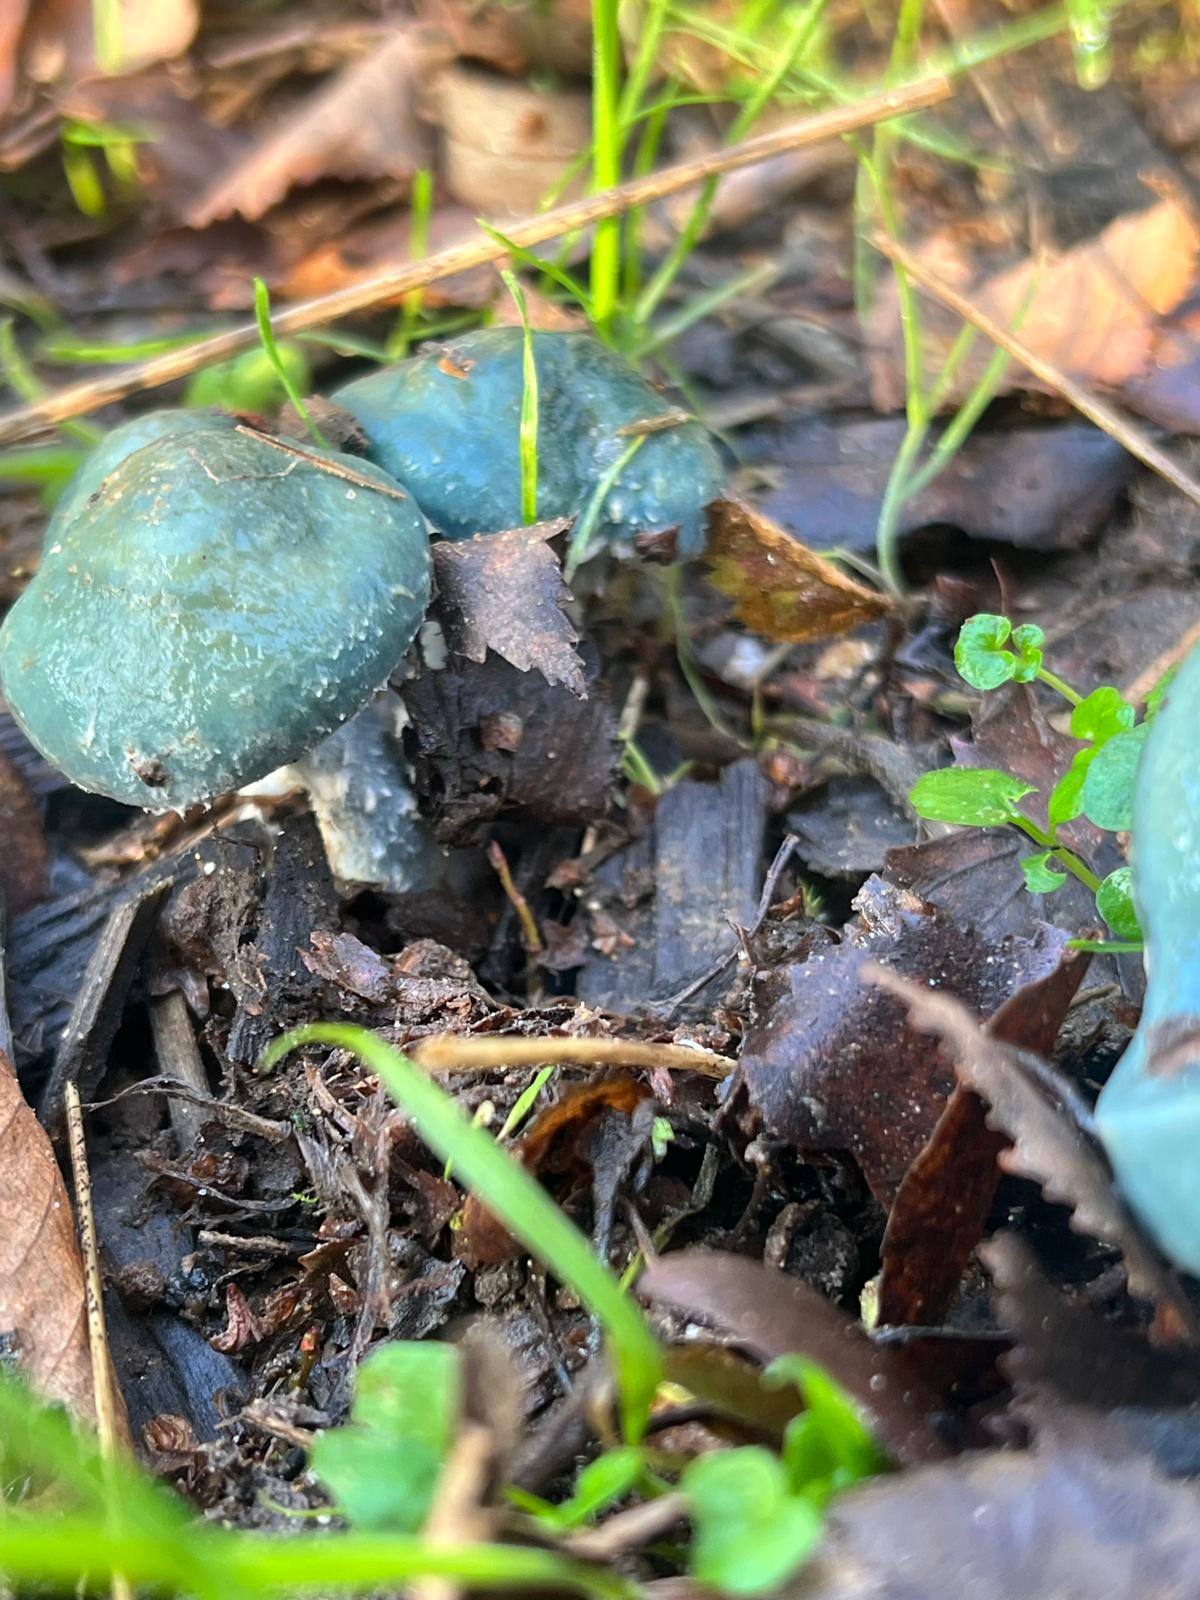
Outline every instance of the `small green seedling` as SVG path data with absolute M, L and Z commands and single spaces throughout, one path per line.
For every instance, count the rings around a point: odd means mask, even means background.
M 408 1534 L 420 1531 L 428 1517 L 441 1474 L 457 1435 L 460 1404 L 459 1352 L 453 1345 L 427 1341 L 388 1343 L 376 1349 L 362 1362 L 357 1375 L 351 1421 L 345 1426 L 320 1434 L 310 1450 L 310 1466 L 330 1491 L 352 1525 L 359 1529 Z
M 693 1461 L 684 1471 L 680 1485 L 689 1497 L 695 1529 L 690 1565 L 691 1574 L 701 1583 L 734 1595 L 755 1595 L 774 1591 L 812 1554 L 820 1538 L 824 1508 L 835 1494 L 886 1469 L 888 1464 L 848 1395 L 817 1365 L 797 1354 L 778 1358 L 762 1376 L 766 1386 L 796 1385 L 806 1406 L 788 1425 L 779 1457 L 759 1446 L 712 1452 Z
M 993 769 L 948 768 L 923 775 L 909 796 L 919 815 L 931 820 L 978 827 L 1016 826 L 1039 847 L 1021 860 L 1026 886 L 1032 894 L 1052 894 L 1073 875 L 1095 894 L 1098 911 L 1115 936 L 1115 942 L 1075 941 L 1081 948 L 1140 949 L 1142 936 L 1133 902 L 1130 869 L 1121 866 L 1101 881 L 1060 838 L 1059 830 L 1082 815 L 1107 832 L 1127 831 L 1132 824 L 1134 780 L 1142 746 L 1166 685 L 1164 680 L 1148 698 L 1145 717 L 1138 723 L 1136 709 L 1112 686 L 1101 686 L 1085 697 L 1044 665 L 1044 632 L 1034 624 L 1013 627 L 1007 616 L 980 613 L 963 624 L 955 650 L 955 664 L 961 676 L 973 687 L 987 693 L 1009 682 L 1047 684 L 1071 704 L 1070 733 L 1083 745 L 1048 797 L 1048 823 L 1044 829 L 1021 810 L 1021 802 L 1037 789 L 1011 774 Z

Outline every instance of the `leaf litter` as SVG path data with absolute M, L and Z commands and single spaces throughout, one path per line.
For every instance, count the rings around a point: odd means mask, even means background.
M 51 1136 L 66 1081 L 84 1092 L 115 1363 L 143 1456 L 203 1510 L 247 1530 L 337 1508 L 357 1525 L 579 1554 L 650 1585 L 693 1504 L 697 1570 L 726 1584 L 774 1538 L 809 1561 L 773 1590 L 808 1595 L 1061 1592 L 1134 1596 L 1185 1583 L 1194 1563 L 1196 1365 L 1192 1301 L 1122 1206 L 1086 1112 L 1138 1017 L 1137 958 L 1069 948 L 1099 924 L 1083 883 L 1026 891 L 1016 830 L 919 823 L 909 794 L 928 769 L 1006 772 L 1036 824 L 1081 742 L 1043 683 L 967 695 L 951 664 L 958 625 L 979 611 L 1044 628 L 1048 661 L 1083 690 L 1112 682 L 1138 704 L 1188 645 L 1196 511 L 1014 365 L 963 449 L 900 509 L 904 597 L 877 581 L 875 535 L 907 424 L 894 291 L 885 279 L 860 325 L 848 291 L 853 219 L 838 190 L 842 145 L 719 204 L 667 300 L 672 313 L 711 293 L 714 308 L 663 332 L 670 358 L 646 368 L 731 444 L 729 490 L 710 508 L 706 566 L 672 568 L 672 529 L 647 530 L 639 562 L 594 561 L 563 582 L 563 523 L 436 544 L 437 598 L 422 639 L 375 706 L 376 735 L 326 763 L 324 787 L 284 782 L 153 824 L 69 788 L 0 721 L 11 1073 L 6 1076 L 0 1347 L 44 1393 L 91 1415 L 82 1276 Z M 504 77 L 532 67 L 587 74 L 589 18 L 571 7 L 561 36 L 529 8 L 420 7 L 420 23 L 374 14 L 289 25 L 165 6 L 117 71 L 97 73 L 90 13 L 64 3 L 0 21 L 0 100 L 13 79 L 0 160 L 56 177 L 58 209 L 19 196 L 3 272 L 19 357 L 48 388 L 92 358 L 205 331 L 262 276 L 280 299 L 326 292 L 471 232 L 474 203 L 453 192 L 455 122 L 424 102 L 434 64 L 455 56 L 499 128 L 515 88 L 550 120 L 523 133 L 534 152 L 557 116 L 556 86 Z M 978 106 L 957 95 L 932 136 L 1004 152 L 1005 178 L 901 140 L 895 163 L 911 248 L 1056 365 L 1170 429 L 1194 427 L 1196 230 L 1187 203 L 1105 158 L 1084 195 L 1085 119 L 1063 44 L 1039 46 L 1042 78 L 993 61 Z M 261 1050 L 294 1024 L 350 1022 L 411 1053 L 617 1270 L 637 1278 L 669 1375 L 649 1420 L 654 1458 L 613 1449 L 613 1374 L 580 1293 L 545 1269 L 349 1052 L 313 1047 L 261 1072 Z M 324 392 L 462 316 L 514 316 L 486 267 L 327 330 L 303 352 Z M 819 1543 L 779 1463 L 818 1460 L 822 1390 L 776 1384 L 765 1367 L 797 1355 L 826 1369 L 891 1461 L 887 1477 L 833 1495 Z M 28 581 L 38 496 L 6 480 L 0 510 L 7 601 Z M 741 52 L 670 32 L 670 56 L 702 95 L 736 93 Z M 1153 176 L 1148 58 L 1123 108 L 1102 90 L 1091 103 Z M 538 327 L 580 325 L 561 274 L 584 276 L 578 245 L 528 291 Z M 1061 836 L 1099 876 L 1124 865 L 1127 840 L 1073 817 Z M 731 1558 L 704 1515 L 737 1489 L 757 1536 Z M 670 112 L 666 147 L 713 146 L 715 125 Z M 958 330 L 927 309 L 929 380 Z M 968 395 L 988 355 L 981 340 L 938 403 Z M 660 251 L 685 210 L 645 213 L 642 238 Z M 645 1494 L 650 1459 L 682 1482 L 661 1504 Z M 1028 167 L 1030 130 L 1059 130 L 1040 171 Z M 87 155 L 58 178 L 61 134 Z M 433 166 L 432 216 L 420 217 L 421 170 Z M 416 1421 L 404 1411 L 415 1382 L 432 1400 Z M 143 409 L 130 391 L 101 424 Z

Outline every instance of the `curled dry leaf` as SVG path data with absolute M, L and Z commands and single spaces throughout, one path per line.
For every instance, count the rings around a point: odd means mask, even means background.
M 1000 1175 L 998 1157 L 1009 1141 L 1004 1134 L 988 1125 L 986 1106 L 973 1091 L 959 1084 L 951 1095 L 926 1144 L 905 1173 L 890 1212 L 882 1246 L 878 1317 L 882 1325 L 935 1325 L 944 1319 L 976 1242 L 981 1238 Z M 1060 962 L 1049 974 L 1022 987 L 994 1013 L 987 1030 L 994 1038 L 1009 1038 L 1048 1054 L 1089 963 L 1086 954 L 1062 950 Z
M 925 1387 L 900 1348 L 874 1344 L 856 1322 L 805 1283 L 757 1261 L 705 1249 L 690 1249 L 654 1259 L 638 1282 L 638 1292 L 653 1304 L 708 1323 L 765 1364 L 787 1354 L 799 1353 L 822 1365 L 863 1409 L 878 1439 L 899 1461 L 909 1464 L 940 1459 L 950 1453 L 929 1419 L 940 1407 L 936 1396 Z
M 524 673 L 535 667 L 550 685 L 561 684 L 580 698 L 586 698 L 584 668 L 575 646 L 579 636 L 563 609 L 571 596 L 562 578 L 559 560 L 548 543 L 570 525 L 561 519 L 461 541 L 438 541 L 433 547 L 439 613 L 450 650 L 482 665 L 489 648 Z
M 892 606 L 886 597 L 846 576 L 832 563 L 819 556 L 745 502 L 720 498 L 709 507 L 707 556 L 712 584 L 733 600 L 738 618 L 761 636 L 783 642 L 800 643 L 831 637 L 891 614 Z
M 72 1209 L 49 1138 L 22 1095 L 14 1069 L 7 1055 L 0 1051 L 0 1331 L 11 1344 L 23 1377 L 39 1392 L 65 1405 L 74 1415 L 94 1424 L 95 1413 L 86 1321 L 83 1267 L 74 1229 Z
M 649 1086 L 639 1078 L 618 1074 L 571 1086 L 557 1102 L 540 1112 L 512 1150 L 524 1167 L 541 1179 L 581 1172 L 593 1163 L 595 1153 L 587 1148 L 586 1136 L 598 1118 L 613 1111 L 627 1117 L 651 1094 Z M 476 1195 L 471 1194 L 462 1211 L 458 1253 L 472 1266 L 497 1264 L 519 1253 L 519 1245 Z
M 960 1002 L 949 995 L 921 987 L 887 968 L 872 963 L 863 975 L 907 1005 L 913 1026 L 940 1037 L 952 1054 L 960 1082 L 984 1098 L 991 1107 L 991 1118 L 1014 1142 L 1000 1157 L 1004 1169 L 1039 1183 L 1048 1198 L 1070 1207 L 1077 1230 L 1121 1250 L 1132 1293 L 1170 1307 L 1181 1327 L 1191 1328 L 1195 1323 L 1176 1281 L 1125 1209 L 1104 1161 L 1075 1120 L 1052 1101 L 1043 1085 L 1047 1069 L 1037 1056 L 990 1036 Z
M 329 84 L 315 91 L 289 120 L 207 188 L 191 206 L 185 220 L 196 229 L 237 212 L 251 221 L 260 218 L 295 185 L 308 184 L 321 178 L 370 179 L 386 177 L 406 181 L 427 161 L 426 138 L 413 106 L 415 83 L 431 64 L 430 46 L 413 29 L 401 27 L 381 46 L 342 70 Z
M 426 670 L 400 690 L 412 722 L 405 744 L 414 763 L 416 788 L 443 844 L 471 839 L 479 825 L 510 809 L 520 810 L 530 820 L 574 823 L 603 815 L 615 786 L 618 763 L 616 720 L 601 681 L 595 652 L 588 646 L 584 660 L 586 700 L 562 684 L 551 685 L 532 672 L 519 670 L 492 652 L 483 663 L 452 657 L 442 670 Z M 484 743 L 483 732 L 500 727 L 500 718 L 513 731 L 520 722 L 520 737 Z

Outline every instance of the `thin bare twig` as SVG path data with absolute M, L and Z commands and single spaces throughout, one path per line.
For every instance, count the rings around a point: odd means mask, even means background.
M 652 202 L 713 177 L 751 165 L 790 150 L 845 135 L 863 127 L 937 104 L 952 95 L 952 83 L 938 74 L 852 104 L 831 108 L 776 130 L 666 168 L 505 227 L 506 242 L 481 234 L 477 238 L 273 314 L 272 325 L 277 336 L 293 335 L 375 307 L 427 285 L 509 255 L 509 243 L 525 250 Z M 51 425 L 86 413 L 138 391 L 158 387 L 255 346 L 260 339 L 257 324 L 252 322 L 133 366 L 73 384 L 0 416 L 0 443 L 11 443 L 45 431 Z
M 116 1461 L 128 1432 L 123 1403 L 116 1385 L 108 1342 L 90 1173 L 79 1093 L 74 1080 L 65 1085 L 64 1098 L 74 1192 L 84 1266 L 86 1310 L 93 1383 L 98 1447 L 106 1473 Z M 110 1579 L 112 1600 L 133 1600 L 133 1588 L 124 1574 L 114 1570 Z
M 734 1061 L 713 1052 L 683 1045 L 608 1037 L 571 1037 L 555 1036 L 536 1038 L 487 1035 L 465 1036 L 444 1034 L 428 1036 L 411 1048 L 412 1057 L 429 1071 L 474 1071 L 554 1064 L 643 1067 L 694 1071 L 710 1078 L 724 1079 L 733 1071 Z
M 921 288 L 976 328 L 1074 406 L 1082 414 L 1118 441 L 1126 450 L 1153 469 L 1195 503 L 1200 505 L 1200 484 L 1154 442 L 1148 433 L 1115 407 L 1101 399 L 1015 337 L 1012 332 L 952 286 L 931 272 L 919 257 L 895 241 L 877 233 L 872 241 L 876 248 L 904 270 Z

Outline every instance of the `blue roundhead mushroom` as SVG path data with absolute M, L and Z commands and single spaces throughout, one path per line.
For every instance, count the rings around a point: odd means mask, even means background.
M 234 428 L 238 421 L 232 414 L 214 409 L 168 408 L 144 413 L 119 425 L 106 434 L 73 475 L 54 510 L 44 543 L 51 544 L 53 530 L 71 520 L 125 458 L 143 446 L 170 435 Z
M 1147 991 L 1138 1029 L 1102 1092 L 1096 1107 L 1096 1124 L 1126 1199 L 1167 1255 L 1190 1272 L 1200 1275 L 1200 741 L 1200 649 L 1193 649 L 1169 687 L 1165 705 L 1154 718 L 1138 765 L 1135 788 L 1132 854 L 1135 899 L 1146 942 Z
M 647 437 L 605 495 L 596 532 L 599 541 L 628 550 L 638 534 L 678 528 L 677 554 L 694 555 L 704 546 L 704 508 L 718 496 L 723 475 L 717 450 L 702 426 L 689 419 L 672 420 L 673 408 L 624 359 L 585 333 L 534 332 L 533 343 L 539 395 L 538 516 L 543 520 L 579 515 L 640 430 Z M 524 386 L 522 330 L 504 328 L 471 333 L 344 386 L 331 397 L 354 417 L 368 437 L 368 456 L 410 489 L 431 521 L 450 540 L 504 530 L 522 524 L 519 425 Z
M 423 618 L 432 584 L 427 524 L 415 501 L 379 468 L 350 457 L 274 443 L 263 435 L 218 424 L 160 436 L 122 459 L 86 496 L 71 495 L 71 514 L 52 522 L 41 567 L 0 629 L 0 681 L 12 711 L 32 742 L 80 787 L 149 809 L 184 808 L 259 778 L 300 757 L 364 706 L 406 652 Z

